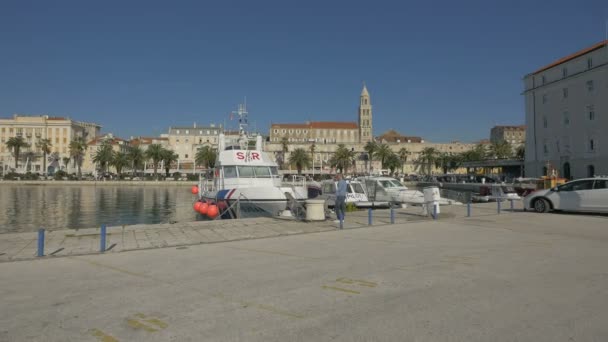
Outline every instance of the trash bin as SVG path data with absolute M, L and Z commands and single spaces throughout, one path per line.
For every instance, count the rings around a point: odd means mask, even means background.
M 306 207 L 306 221 L 321 221 L 325 220 L 325 207 L 324 209 L 325 200 L 319 200 L 311 199 L 305 201 Z

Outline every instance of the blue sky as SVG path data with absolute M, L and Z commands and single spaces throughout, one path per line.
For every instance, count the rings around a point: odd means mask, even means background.
M 165 133 L 169 126 L 230 122 L 228 115 L 246 95 L 252 122 L 265 133 L 271 122 L 301 122 L 307 120 L 355 121 L 359 94 L 364 80 L 372 96 L 375 135 L 393 127 L 406 135 L 417 135 L 431 141 L 473 141 L 488 137 L 490 128 L 496 124 L 523 124 L 522 77 L 549 62 L 602 40 L 608 15 L 608 1 L 361 1 L 288 1 L 56 1 L 1 0 L 0 5 L 0 117 L 9 117 L 14 113 L 68 116 L 78 120 L 99 122 L 104 130 L 124 137 Z

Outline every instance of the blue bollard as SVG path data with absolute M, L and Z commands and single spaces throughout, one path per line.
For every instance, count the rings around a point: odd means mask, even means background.
M 471 217 L 471 203 L 470 200 L 467 204 L 467 217 Z
M 500 214 L 501 212 L 501 198 L 498 198 L 497 203 L 497 213 Z
M 106 226 L 104 223 L 102 226 L 101 224 L 100 241 L 100 252 L 103 253 L 106 251 Z
M 370 207 L 368 210 L 368 225 L 370 225 L 371 226 L 373 222 L 372 215 L 372 210 Z
M 433 203 L 433 219 L 436 220 L 438 215 L 437 212 L 437 208 L 438 204 Z
M 343 218 L 340 218 L 339 223 L 339 228 L 342 229 L 343 229 L 343 222 L 344 222 Z
M 391 224 L 394 224 L 395 222 L 394 208 L 392 206 L 390 209 L 390 220 Z
M 512 213 L 514 210 L 514 200 L 510 200 L 510 209 Z
M 45 235 L 45 230 L 44 228 L 40 228 L 38 231 L 38 237 L 37 256 L 39 257 L 43 257 L 44 255 Z

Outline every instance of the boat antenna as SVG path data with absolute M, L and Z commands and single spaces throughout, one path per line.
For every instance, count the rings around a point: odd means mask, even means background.
M 242 149 L 246 149 L 248 142 L 247 134 L 248 120 L 248 113 L 246 109 L 246 104 L 239 104 L 237 111 L 233 111 L 232 114 L 238 116 L 239 128 L 239 143 Z

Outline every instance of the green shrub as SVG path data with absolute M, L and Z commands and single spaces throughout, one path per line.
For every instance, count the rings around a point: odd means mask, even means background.
M 356 203 L 351 202 L 347 202 L 349 203 L 346 203 L 346 212 L 353 212 L 357 210 L 357 208 L 355 204 Z
M 55 180 L 63 180 L 64 177 L 68 177 L 68 175 L 65 171 L 61 170 L 59 170 L 55 172 L 54 177 Z
M 4 180 L 17 180 L 17 178 L 21 178 L 23 176 L 15 172 L 9 172 L 4 175 Z

